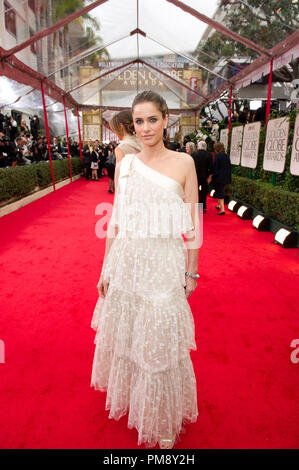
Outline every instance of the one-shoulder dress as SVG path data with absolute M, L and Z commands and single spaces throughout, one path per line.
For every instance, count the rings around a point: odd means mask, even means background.
M 109 226 L 118 228 L 118 232 L 105 259 L 102 269 L 102 277 L 110 283 L 105 298 L 99 297 L 94 310 L 91 325 L 95 332 L 95 349 L 92 367 L 91 387 L 107 392 L 105 409 L 110 410 L 109 417 L 117 420 L 128 413 L 128 429 L 136 428 L 138 432 L 138 446 L 143 443 L 147 447 L 154 447 L 161 438 L 171 437 L 175 431 L 177 438 L 186 424 L 196 422 L 198 414 L 196 379 L 189 350 L 196 350 L 194 318 L 185 294 L 185 273 L 187 266 L 187 250 L 182 234 L 188 234 L 194 227 L 190 211 L 184 201 L 184 190 L 180 183 L 146 165 L 134 154 L 128 154 L 121 160 L 119 179 Z

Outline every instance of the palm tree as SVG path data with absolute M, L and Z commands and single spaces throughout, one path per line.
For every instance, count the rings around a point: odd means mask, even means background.
M 100 25 L 98 21 L 88 13 L 78 18 L 74 21 L 79 23 L 85 31 L 85 33 L 78 41 L 81 48 L 87 49 L 86 44 L 89 48 L 97 44 L 101 44 L 102 38 L 96 34 L 100 29 Z M 54 23 L 72 13 L 79 10 L 84 7 L 86 3 L 91 3 L 91 0 L 83 1 L 85 0 L 52 0 L 53 9 L 52 10 L 52 21 Z M 90 65 L 96 62 L 103 56 L 109 58 L 108 52 L 105 48 L 90 55 L 83 60 L 83 64 Z M 66 34 L 68 29 L 68 24 L 64 28 Z

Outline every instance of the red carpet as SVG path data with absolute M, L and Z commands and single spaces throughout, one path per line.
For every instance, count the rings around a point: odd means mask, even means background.
M 127 429 L 127 415 L 117 422 L 108 418 L 108 412 L 104 410 L 106 394 L 90 387 L 95 332 L 89 327 L 97 297 L 96 285 L 99 279 L 105 242 L 95 236 L 95 225 L 100 216 L 95 215 L 96 205 L 103 201 L 113 202 L 113 194 L 108 193 L 108 177 L 98 182 L 90 182 L 80 179 L 0 219 L 1 247 L 1 309 L 0 338 L 6 344 L 5 364 L 0 364 L 1 418 L 1 448 L 137 448 L 137 431 Z M 299 338 L 298 291 L 298 249 L 285 249 L 270 242 L 274 239 L 273 233 L 260 233 L 253 229 L 250 221 L 243 221 L 228 211 L 226 217 L 216 217 L 215 200 L 208 199 L 208 211 L 204 216 L 204 242 L 199 255 L 199 271 L 201 275 L 197 290 L 190 299 L 196 325 L 197 351 L 191 353 L 197 378 L 199 414 L 197 423 L 188 426 L 177 448 L 299 448 L 299 443 L 299 365 L 291 362 L 291 340 Z

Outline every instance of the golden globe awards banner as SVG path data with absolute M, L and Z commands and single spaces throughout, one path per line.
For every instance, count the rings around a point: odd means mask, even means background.
M 253 123 L 245 124 L 244 129 L 242 147 L 241 162 L 241 166 L 251 168 L 256 168 L 258 159 L 259 142 L 260 134 L 261 122 L 257 122 Z
M 264 154 L 263 165 L 263 169 L 269 171 L 278 173 L 282 173 L 285 167 L 287 146 L 288 141 L 289 125 L 289 117 L 283 117 L 281 118 L 275 119 L 268 121 Z
M 221 141 L 224 145 L 225 149 L 225 151 L 227 151 L 228 143 L 228 129 L 221 129 L 220 134 L 220 143 Z
M 294 129 L 293 143 L 292 150 L 290 166 L 290 173 L 293 175 L 299 175 L 299 112 L 296 117 Z
M 96 140 L 100 140 L 100 129 L 99 125 L 84 125 L 84 141 L 92 140 L 92 141 Z
M 240 164 L 241 149 L 242 143 L 243 130 L 243 126 L 237 126 L 232 128 L 232 134 L 230 152 L 230 158 L 231 164 L 238 165 Z

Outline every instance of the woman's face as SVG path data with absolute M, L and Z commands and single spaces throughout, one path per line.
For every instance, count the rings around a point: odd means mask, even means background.
M 149 146 L 153 146 L 163 140 L 163 130 L 167 127 L 168 119 L 168 114 L 164 119 L 161 112 L 154 103 L 150 102 L 144 102 L 134 106 L 133 111 L 133 119 L 135 130 L 137 136 L 143 144 Z
M 187 152 L 190 156 L 191 154 L 191 149 L 190 145 L 186 144 L 186 154 Z

